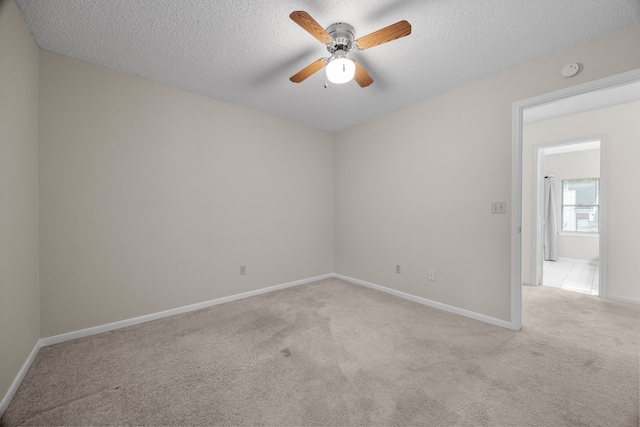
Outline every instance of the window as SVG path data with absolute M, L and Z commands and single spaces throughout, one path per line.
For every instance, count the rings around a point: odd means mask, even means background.
M 562 231 L 575 232 L 598 233 L 599 203 L 599 178 L 586 179 L 562 180 Z

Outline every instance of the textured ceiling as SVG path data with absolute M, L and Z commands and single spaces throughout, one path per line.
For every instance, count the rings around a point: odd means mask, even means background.
M 420 101 L 468 83 L 566 49 L 640 22 L 640 0 L 350 0 L 300 1 L 278 0 L 16 0 L 39 46 L 53 52 L 327 130 L 337 131 Z M 412 24 L 412 35 L 353 55 L 375 80 L 371 86 L 362 89 L 354 82 L 324 88 L 325 76 L 321 70 L 300 84 L 291 83 L 288 78 L 320 57 L 328 57 L 327 49 L 288 17 L 294 10 L 305 10 L 324 28 L 335 22 L 345 22 L 354 26 L 357 38 L 404 19 Z

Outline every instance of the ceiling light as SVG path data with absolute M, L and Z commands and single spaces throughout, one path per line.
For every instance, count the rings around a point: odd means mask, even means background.
M 340 84 L 348 82 L 352 80 L 355 74 L 355 65 L 354 61 L 346 57 L 346 53 L 342 50 L 336 50 L 326 67 L 326 74 L 329 81 L 335 84 Z

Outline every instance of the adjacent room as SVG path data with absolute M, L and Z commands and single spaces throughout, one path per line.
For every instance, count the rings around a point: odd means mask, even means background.
M 640 183 L 640 97 L 629 96 L 640 81 L 640 5 L 637 0 L 551 1 L 421 2 L 412 0 L 296 2 L 238 1 L 0 0 L 0 425 L 638 425 L 640 405 L 640 234 L 635 184 Z M 627 93 L 612 103 L 530 117 L 572 99 L 612 91 Z
M 544 270 L 542 284 L 578 292 L 594 295 L 599 295 L 599 231 L 600 189 L 600 140 L 569 145 L 563 145 L 544 149 L 544 199 L 546 203 L 544 210 L 548 213 L 545 224 L 546 229 L 544 235 L 549 236 L 544 245 Z

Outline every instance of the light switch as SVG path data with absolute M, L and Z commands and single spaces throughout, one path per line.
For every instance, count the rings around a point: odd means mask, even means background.
M 494 214 L 505 214 L 506 212 L 506 202 L 492 202 L 491 207 L 491 213 Z

